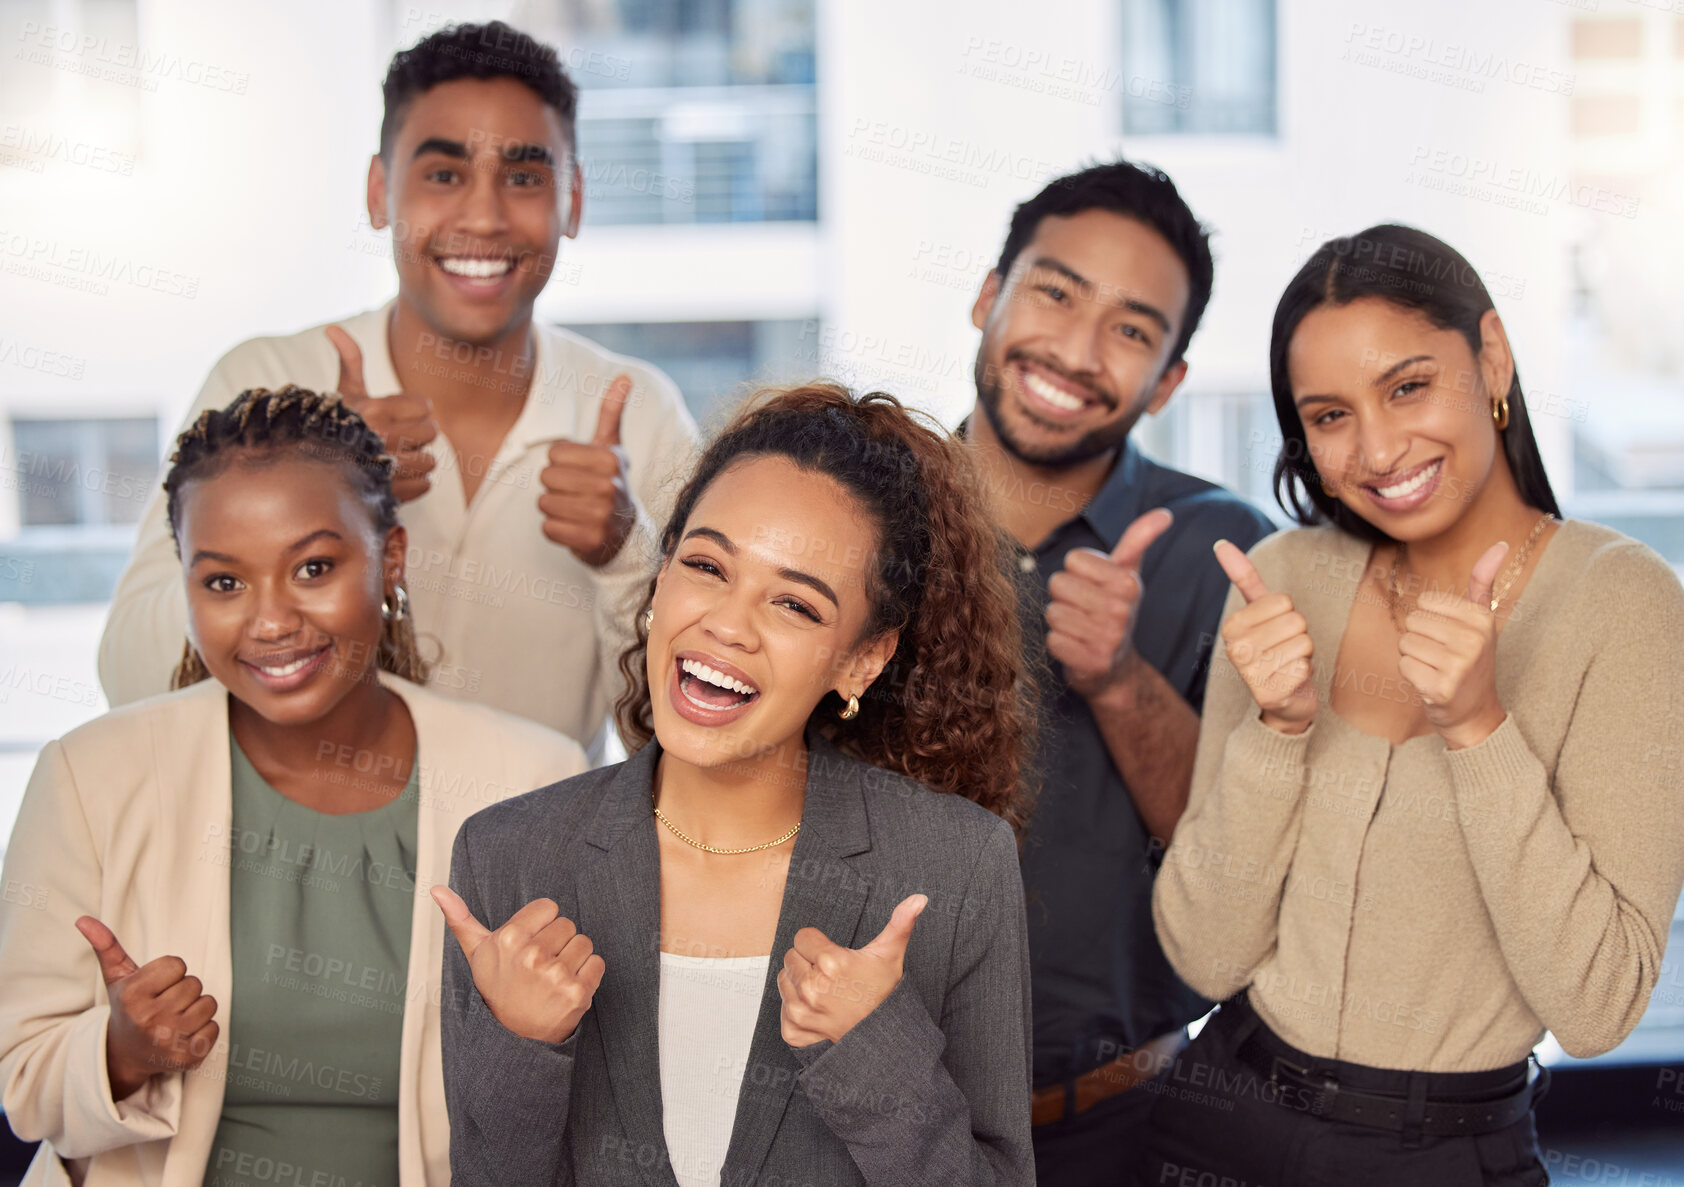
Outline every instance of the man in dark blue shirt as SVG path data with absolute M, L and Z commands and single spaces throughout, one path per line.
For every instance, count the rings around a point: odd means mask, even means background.
M 972 313 L 982 336 L 976 364 L 977 407 L 966 424 L 1004 528 L 1016 541 L 1025 638 L 1048 661 L 1036 771 L 1040 790 L 1023 849 L 1033 980 L 1035 1141 L 1039 1181 L 1052 1187 L 1128 1182 L 1161 1071 L 1185 1040 L 1185 1027 L 1211 1007 L 1178 980 L 1157 942 L 1151 914 L 1152 878 L 1187 800 L 1208 660 L 1229 583 L 1210 550 L 1223 537 L 1246 549 L 1274 528 L 1258 510 L 1218 487 L 1147 460 L 1128 439 L 1141 413 L 1161 411 L 1186 374 L 1185 349 L 1209 299 L 1213 269 L 1205 231 L 1163 173 L 1118 161 L 1056 180 L 1016 211 L 998 264 L 986 279 Z

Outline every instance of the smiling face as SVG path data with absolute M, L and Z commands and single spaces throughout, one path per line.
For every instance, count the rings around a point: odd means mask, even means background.
M 437 84 L 411 100 L 387 154 L 372 161 L 368 186 L 369 216 L 376 229 L 391 225 L 401 299 L 413 307 L 426 325 L 442 337 L 473 343 L 489 343 L 525 323 L 554 266 L 561 237 L 577 234 L 583 183 L 561 115 L 530 89 L 513 78 L 463 79 Z
M 871 614 L 866 585 L 876 545 L 876 531 L 854 499 L 829 476 L 802 470 L 780 456 L 739 461 L 720 474 L 697 500 L 676 548 L 658 576 L 646 660 L 655 732 L 666 754 L 701 768 L 798 748 L 806 722 L 820 700 L 833 689 L 843 697 L 862 694 L 894 651 L 895 635 L 860 641 Z
M 1003 445 L 1023 461 L 1049 467 L 1070 466 L 1120 446 L 1143 411 L 1161 409 L 1185 373 L 1185 362 L 1168 362 L 1191 294 L 1187 269 L 1166 239 L 1142 222 L 1099 208 L 1072 215 L 1043 218 L 1003 279 L 991 272 L 973 310 L 973 323 L 984 332 L 976 364 L 977 399 Z
M 338 465 L 286 456 L 268 465 L 238 460 L 216 476 L 188 483 L 183 489 L 177 537 L 184 567 L 191 635 L 209 673 L 265 720 L 293 726 L 319 720 L 370 676 L 382 631 L 381 604 L 386 592 L 401 582 L 405 536 L 400 526 L 382 537 L 370 508 L 356 495 Z
M 1505 334 L 1495 312 L 1487 312 L 1481 326 L 1484 345 L 1477 357 L 1459 331 L 1436 327 L 1421 314 L 1374 296 L 1339 305 L 1318 307 L 1304 317 L 1288 343 L 1288 376 L 1312 459 L 1325 489 L 1358 515 L 1394 539 L 1409 541 L 1434 537 L 1456 521 L 1507 463 L 1491 415 L 1491 391 L 1507 393 L 1514 373 Z

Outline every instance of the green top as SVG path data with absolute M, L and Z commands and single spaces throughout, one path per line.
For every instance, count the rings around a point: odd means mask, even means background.
M 246 1182 L 322 1183 L 340 1187 L 398 1187 L 400 1047 L 415 887 L 419 793 L 415 766 L 403 793 L 381 808 L 349 815 L 325 815 L 287 798 L 265 781 L 230 735 L 232 770 L 231 930 L 233 978 L 227 1028 L 229 1056 L 222 1111 L 204 1181 L 205 1187 L 227 1187 Z

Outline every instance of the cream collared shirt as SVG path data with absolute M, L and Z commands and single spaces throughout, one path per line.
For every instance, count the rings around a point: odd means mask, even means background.
M 577 739 L 599 760 L 602 730 L 621 685 L 616 661 L 631 638 L 631 618 L 655 563 L 655 537 L 693 460 L 697 430 L 675 386 L 661 371 L 558 328 L 536 325 L 537 350 L 525 405 L 494 458 L 461 462 L 442 433 L 428 448 L 436 460 L 430 491 L 400 507 L 409 540 L 406 583 L 423 653 L 434 665 L 429 685 L 438 691 L 519 714 Z M 594 570 L 543 535 L 537 502 L 549 445 L 561 439 L 591 440 L 608 385 L 623 372 L 634 382 L 622 419 L 621 440 L 639 513 L 638 525 L 617 558 Z M 135 550 L 115 589 L 98 657 L 100 682 L 113 707 L 165 691 L 181 652 L 187 616 L 183 580 L 159 490 L 145 509 Z M 223 408 L 244 389 L 295 384 L 323 392 L 337 387 L 339 361 L 322 325 L 291 336 L 252 339 L 234 348 L 214 367 L 181 427 L 186 428 L 204 409 Z M 400 391 L 388 347 L 389 305 L 339 322 L 362 349 L 366 389 L 377 398 Z M 473 501 L 465 501 L 460 464 L 483 468 Z

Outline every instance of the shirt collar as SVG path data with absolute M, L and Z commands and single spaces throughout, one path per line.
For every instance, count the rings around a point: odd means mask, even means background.
M 1114 548 L 1127 528 L 1141 512 L 1142 484 L 1145 474 L 1145 461 L 1131 439 L 1125 439 L 1116 462 L 1100 489 L 1078 515 L 1100 540 L 1107 552 Z

